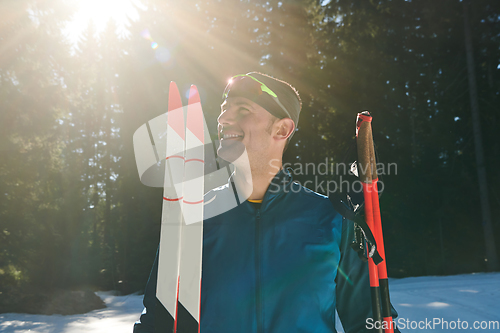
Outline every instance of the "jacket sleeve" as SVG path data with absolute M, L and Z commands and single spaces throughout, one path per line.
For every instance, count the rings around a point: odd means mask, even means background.
M 336 280 L 337 284 L 336 294 L 337 302 L 337 310 L 344 329 L 346 333 L 374 332 L 370 329 L 371 325 L 366 324 L 372 323 L 371 294 L 369 280 L 368 264 L 360 259 L 357 253 L 349 246 L 354 238 L 354 223 L 344 218 L 343 217 L 342 228 L 342 236 L 340 248 L 341 252 L 341 257 Z M 397 318 L 397 312 L 391 304 L 393 318 Z M 396 328 L 394 332 L 400 332 Z
M 157 277 L 158 267 L 158 251 L 148 280 L 144 294 L 143 303 L 145 307 L 141 315 L 139 320 L 134 325 L 133 333 L 155 333 L 155 318 L 156 296 Z

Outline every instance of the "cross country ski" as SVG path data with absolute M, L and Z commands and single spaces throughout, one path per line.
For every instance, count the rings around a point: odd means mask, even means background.
M 169 92 L 166 137 L 166 158 L 161 232 L 159 252 L 157 297 L 158 301 L 156 308 L 157 318 L 170 318 L 171 321 L 156 322 L 156 332 L 169 331 L 168 327 L 172 327 L 173 332 L 186 333 L 192 333 L 199 332 L 201 277 L 203 222 L 204 162 L 204 134 L 203 115 L 198 92 L 196 86 L 191 86 L 188 100 L 186 123 L 180 94 L 175 82 L 171 82 Z M 167 311 L 168 315 L 160 314 Z

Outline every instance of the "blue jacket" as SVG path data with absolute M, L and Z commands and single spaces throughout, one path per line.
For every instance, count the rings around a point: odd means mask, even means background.
M 335 312 L 336 308 L 346 332 L 366 332 L 366 319 L 372 317 L 370 291 L 367 266 L 349 246 L 353 238 L 353 225 L 334 210 L 328 198 L 292 182 L 291 174 L 282 170 L 272 181 L 261 204 L 257 205 L 246 201 L 223 214 L 204 220 L 203 261 L 201 303 L 201 333 L 246 333 L 335 332 Z M 145 310 L 134 327 L 134 333 L 154 332 L 154 314 L 157 267 L 156 259 L 144 295 Z M 209 192 L 206 197 L 206 211 L 233 195 L 233 187 L 229 184 Z

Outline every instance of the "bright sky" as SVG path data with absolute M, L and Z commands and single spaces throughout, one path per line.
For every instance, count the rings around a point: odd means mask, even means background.
M 127 27 L 130 20 L 138 20 L 139 14 L 135 7 L 144 8 L 144 5 L 138 0 L 73 0 L 75 7 L 78 8 L 73 17 L 67 25 L 63 32 L 68 38 L 72 44 L 76 44 L 81 34 L 87 27 L 91 19 L 96 27 L 96 32 L 99 33 L 103 31 L 109 19 L 113 19 L 117 25 L 117 33 L 121 36 L 126 36 L 128 33 Z

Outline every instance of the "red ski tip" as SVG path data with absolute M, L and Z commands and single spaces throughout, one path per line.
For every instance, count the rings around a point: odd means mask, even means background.
M 188 105 L 187 128 L 204 144 L 204 125 L 203 113 L 200 101 L 200 97 L 195 85 L 192 85 L 190 89 Z
M 169 87 L 169 94 L 168 107 L 168 111 L 172 111 L 176 109 L 182 108 L 182 102 L 179 91 L 175 82 L 171 81 Z
M 199 93 L 196 86 L 195 85 L 191 85 L 189 93 L 189 104 L 199 103 L 200 102 L 200 98 Z
M 172 81 L 169 87 L 168 112 L 168 125 L 173 128 L 176 133 L 184 140 L 185 136 L 184 123 L 184 115 L 182 107 L 182 102 L 179 91 L 175 82 Z M 174 110 L 176 112 L 170 112 Z

